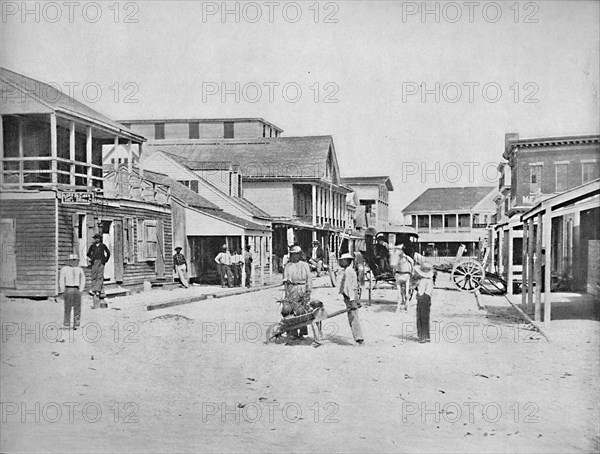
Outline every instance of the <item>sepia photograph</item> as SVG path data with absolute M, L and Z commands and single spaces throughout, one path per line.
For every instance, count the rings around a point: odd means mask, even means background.
M 356 453 L 600 453 L 600 2 L 596 0 L 402 1 L 398 0 L 218 1 L 184 0 L 0 1 L 0 453 Z

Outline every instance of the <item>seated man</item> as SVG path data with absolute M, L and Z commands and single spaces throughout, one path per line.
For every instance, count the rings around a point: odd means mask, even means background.
M 378 268 L 378 274 L 381 274 L 389 270 L 388 263 L 388 258 L 389 252 L 388 245 L 385 240 L 384 236 L 378 236 L 377 239 L 377 243 L 375 246 L 375 257 L 377 261 Z
M 315 240 L 312 244 L 311 254 L 309 258 L 309 263 L 312 268 L 316 269 L 317 277 L 319 277 L 323 268 L 323 264 L 324 254 L 319 242 Z

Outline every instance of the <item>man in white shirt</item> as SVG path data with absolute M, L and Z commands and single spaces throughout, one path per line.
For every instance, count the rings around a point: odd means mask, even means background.
M 431 264 L 424 262 L 420 265 L 416 265 L 415 270 L 416 274 L 420 279 L 417 285 L 417 333 L 420 343 L 426 343 L 430 342 L 430 317 L 431 299 L 434 287 L 433 280 L 433 272 Z
M 73 309 L 73 330 L 77 329 L 80 325 L 81 305 L 81 292 L 84 290 L 86 281 L 84 270 L 79 265 L 79 257 L 75 254 L 70 254 L 68 265 L 61 268 L 59 275 L 59 293 L 63 293 L 64 303 L 64 318 L 63 323 L 65 328 L 69 329 L 71 325 L 71 313 Z
M 364 345 L 364 339 L 360 322 L 357 311 L 360 306 L 358 299 L 358 282 L 356 273 L 351 264 L 355 256 L 349 253 L 344 253 L 339 260 L 339 264 L 344 270 L 340 283 L 339 292 L 343 296 L 344 302 L 348 310 L 348 319 L 354 339 L 360 347 Z
M 215 258 L 215 262 L 217 263 L 218 269 L 220 275 L 222 287 L 228 286 L 231 287 L 233 286 L 233 276 L 231 268 L 231 260 L 232 256 L 229 252 L 227 244 L 222 245 L 222 250 Z

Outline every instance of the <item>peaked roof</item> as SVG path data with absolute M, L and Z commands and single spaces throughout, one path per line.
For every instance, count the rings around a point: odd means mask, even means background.
M 222 211 L 219 207 L 209 201 L 195 192 L 186 187 L 182 184 L 164 174 L 147 170 L 144 170 L 143 174 L 143 178 L 149 181 L 171 187 L 171 194 L 178 199 L 193 207 L 212 210 Z
M 335 168 L 335 172 L 339 175 L 332 136 L 306 136 L 300 137 L 260 138 L 256 139 L 178 140 L 164 140 L 151 142 L 146 145 L 146 150 L 162 151 L 179 157 L 184 165 L 195 170 L 206 169 L 202 166 L 214 166 L 214 162 L 226 162 L 241 166 L 241 171 L 244 177 L 289 177 L 322 178 L 326 176 L 327 161 L 330 153 L 334 154 L 333 160 Z
M 215 191 L 219 191 L 224 197 L 228 198 L 251 213 L 253 217 L 267 220 L 271 220 L 271 216 L 266 212 L 248 200 L 242 197 L 233 197 L 223 192 L 206 180 L 200 177 L 197 177 L 200 179 L 207 185 L 213 188 Z M 162 152 L 169 158 L 175 161 L 179 164 L 193 171 L 196 170 L 202 170 L 202 168 L 198 168 L 194 163 L 194 162 L 180 156 L 165 152 Z M 204 170 L 215 170 L 215 166 L 208 168 L 204 168 Z M 229 166 L 222 167 L 229 170 L 230 166 Z M 188 189 L 184 185 L 183 188 Z
M 361 177 L 348 177 L 340 178 L 343 184 L 352 186 L 355 185 L 380 185 L 385 184 L 390 192 L 394 190 L 394 189 L 389 176 L 365 176 Z
M 50 114 L 59 111 L 99 124 L 107 129 L 114 130 L 140 141 L 145 141 L 144 137 L 135 133 L 121 124 L 112 120 L 86 105 L 67 95 L 55 87 L 4 68 L 0 68 L 0 81 L 3 98 L 0 107 L 0 114 L 4 115 L 15 114 Z
M 402 210 L 403 213 L 414 212 L 432 212 L 463 211 L 472 209 L 493 191 L 497 188 L 493 186 L 488 186 L 478 187 L 474 186 L 472 187 L 459 187 L 429 188 L 419 196 L 415 200 Z

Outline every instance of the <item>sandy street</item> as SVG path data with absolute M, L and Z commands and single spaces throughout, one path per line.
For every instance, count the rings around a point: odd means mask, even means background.
M 269 323 L 278 321 L 276 301 L 279 289 L 201 302 L 149 312 L 143 309 L 143 293 L 113 302 L 107 311 L 83 309 L 82 329 L 74 332 L 60 331 L 58 342 L 55 322 L 61 322 L 62 303 L 5 301 L 2 305 L 1 388 L 2 413 L 1 452 L 173 452 L 590 452 L 599 450 L 599 322 L 590 320 L 553 321 L 550 343 L 506 317 L 501 318 L 477 309 L 472 295 L 437 288 L 432 309 L 432 343 L 423 345 L 414 341 L 414 308 L 403 314 L 395 314 L 395 291 L 375 290 L 373 304 L 359 310 L 367 345 L 361 348 L 354 344 L 345 314 L 324 322 L 326 339 L 318 349 L 310 341 L 287 346 L 280 342 L 265 344 Z M 314 296 L 323 300 L 329 313 L 344 307 L 334 290 L 321 278 Z M 483 302 L 502 306 L 501 298 L 487 297 Z M 437 283 L 445 286 L 445 275 Z

